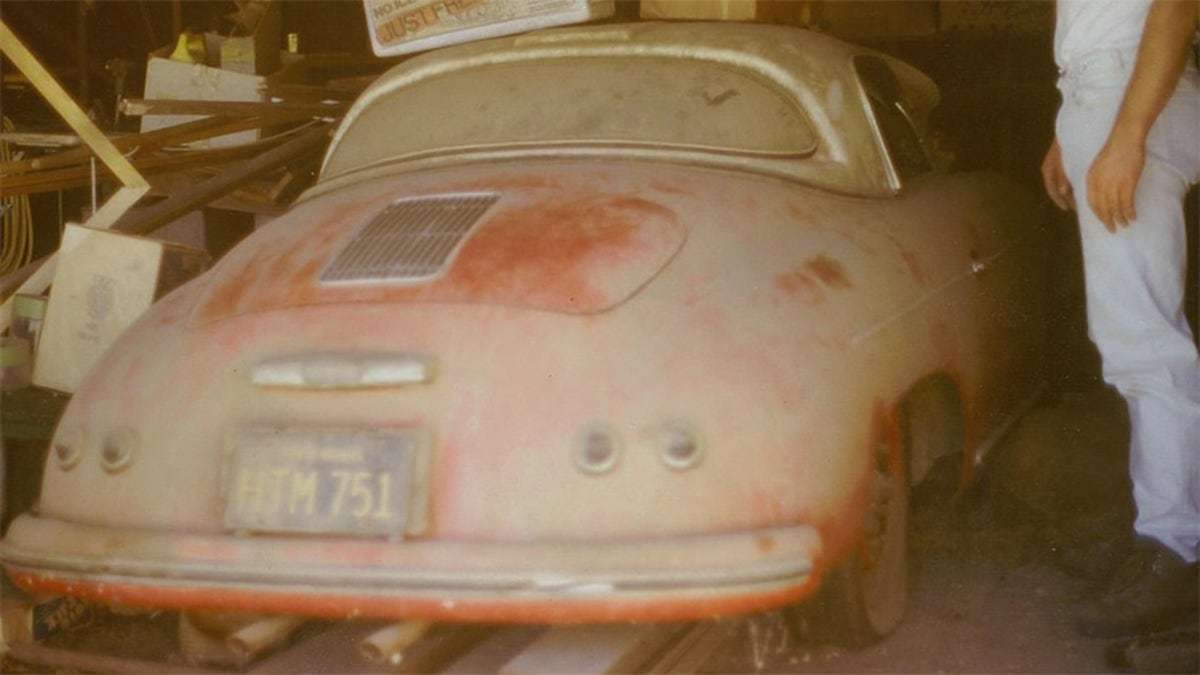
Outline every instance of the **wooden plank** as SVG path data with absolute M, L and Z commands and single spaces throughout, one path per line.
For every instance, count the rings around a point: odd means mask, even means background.
M 235 119 L 213 116 L 143 133 L 122 134 L 111 138 L 113 145 L 123 152 L 135 150 L 140 154 L 152 152 L 166 147 L 261 127 L 269 122 L 262 117 L 254 117 Z M 0 176 L 11 176 L 32 171 L 44 171 L 78 164 L 88 161 L 94 154 L 91 148 L 82 146 L 39 157 L 0 164 Z M 58 178 L 59 174 L 38 174 L 50 180 Z M 146 172 L 146 167 L 134 161 L 135 169 Z M 90 171 L 90 167 L 79 167 L 75 171 Z M 12 177 L 4 183 L 6 188 L 14 182 Z M 38 180 L 38 176 L 28 176 L 28 180 Z
M 290 101 L 317 102 L 329 100 L 340 101 L 349 101 L 357 97 L 369 82 L 364 82 L 361 87 L 353 88 L 283 83 L 267 83 L 261 89 L 262 93 L 268 97 L 284 99 Z
M 501 666 L 509 661 L 536 640 L 546 629 L 541 626 L 516 625 L 504 628 L 493 634 L 451 663 L 440 672 L 446 675 L 473 675 L 479 673 L 487 673 L 498 672 Z
M 247 671 L 251 673 L 276 673 L 280 674 L 305 673 L 359 673 L 368 669 L 368 664 L 358 652 L 357 643 L 385 625 L 383 622 L 347 621 L 330 625 L 310 637 L 304 637 L 294 646 L 263 659 Z
M 87 144 L 95 149 L 97 155 L 126 186 L 147 185 L 141 176 L 50 74 L 1 19 L 0 21 L 0 50 L 12 60 L 13 64 L 25 74 L 56 111 Z
M 306 116 L 322 118 L 342 116 L 347 106 L 346 102 L 328 103 L 270 103 L 242 101 L 218 101 L 151 99 L 122 99 L 120 106 L 121 112 L 129 116 L 151 115 L 218 115 L 230 117 L 240 117 L 261 116 L 269 119 L 282 116 L 291 117 Z
M 268 139 L 237 145 L 173 153 L 163 153 L 134 159 L 135 167 L 145 175 L 200 166 L 219 164 L 259 154 L 282 143 L 282 139 L 275 137 Z M 0 185 L 0 195 L 9 196 L 58 190 L 86 185 L 92 180 L 91 167 L 87 165 L 76 165 L 64 168 L 33 172 L 6 177 Z M 97 179 L 102 180 L 112 175 L 105 170 L 97 171 Z
M 118 212 L 127 209 L 149 190 L 149 185 L 141 175 L 90 119 L 0 18 L 0 49 L 30 80 L 56 111 L 86 143 L 94 149 L 97 155 L 125 187 L 108 200 L 89 222 L 94 222 L 96 227 L 106 227 L 119 216 Z M 56 265 L 52 256 L 22 284 L 18 292 L 40 294 L 50 285 Z M 12 297 L 0 304 L 0 331 L 7 330 L 11 322 Z
M 495 627 L 483 625 L 455 625 L 445 624 L 433 627 L 429 632 L 417 642 L 404 650 L 399 664 L 379 664 L 388 668 L 390 672 L 412 674 L 436 672 L 447 665 L 457 656 L 467 652 L 497 631 Z
M 26 132 L 14 131 L 0 133 L 0 141 L 23 147 L 61 148 L 68 147 L 78 147 L 82 141 L 77 135 L 71 134 L 36 132 Z
M 281 167 L 309 153 L 320 152 L 328 141 L 330 129 L 329 125 L 322 124 L 306 131 L 276 148 L 228 169 L 207 180 L 151 206 L 125 215 L 113 228 L 132 234 L 145 235 L 218 197 L 230 192 L 242 182 L 256 178 Z
M 124 152 L 135 149 L 145 151 L 197 139 L 229 133 L 221 130 L 232 125 L 237 132 L 245 128 L 246 122 L 262 124 L 256 120 L 232 120 L 217 116 L 213 116 L 162 129 L 144 133 L 125 134 L 111 138 L 115 147 Z M 0 175 L 16 173 L 23 164 L 34 170 L 42 170 L 65 166 L 86 161 L 93 155 L 91 148 L 83 146 L 28 160 L 24 162 L 0 165 Z
M 550 628 L 519 654 L 503 666 L 499 672 L 505 675 L 518 675 L 552 673 L 620 673 L 631 672 L 643 664 L 655 653 L 663 648 L 680 629 L 679 624 L 593 624 L 595 625 L 561 626 Z
M 657 656 L 653 663 L 643 666 L 644 673 L 670 673 L 674 674 L 695 673 L 706 663 L 715 651 L 728 642 L 735 631 L 736 621 L 728 619 L 701 622 L 693 625 L 669 649 Z

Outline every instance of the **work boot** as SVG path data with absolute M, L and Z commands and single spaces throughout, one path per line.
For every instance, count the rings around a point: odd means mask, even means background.
M 1188 563 L 1174 551 L 1154 540 L 1145 539 L 1122 565 L 1101 597 L 1083 606 L 1074 618 L 1077 631 L 1085 636 L 1112 638 L 1138 635 L 1170 627 L 1198 608 L 1198 569 L 1196 563 Z

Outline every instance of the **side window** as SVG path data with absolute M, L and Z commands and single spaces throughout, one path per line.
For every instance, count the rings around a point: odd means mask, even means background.
M 868 98 L 878 128 L 889 156 L 901 180 L 908 180 L 932 170 L 933 166 L 924 146 L 905 109 L 903 91 L 894 73 L 882 59 L 872 56 L 860 56 L 855 58 L 856 70 Z

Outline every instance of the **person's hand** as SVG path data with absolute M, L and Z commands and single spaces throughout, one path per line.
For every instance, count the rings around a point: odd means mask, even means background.
M 1087 181 L 1089 206 L 1109 232 L 1116 232 L 1118 226 L 1126 227 L 1136 219 L 1135 200 L 1136 187 L 1143 169 L 1145 160 L 1144 144 L 1137 138 L 1114 131 L 1095 159 L 1088 173 Z
M 1049 148 L 1042 163 L 1041 170 L 1046 191 L 1051 200 L 1062 210 L 1073 210 L 1075 206 L 1072 186 L 1066 175 L 1062 160 L 1061 149 L 1056 138 Z

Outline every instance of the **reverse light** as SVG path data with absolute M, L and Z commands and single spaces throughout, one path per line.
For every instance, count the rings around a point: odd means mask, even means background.
M 59 434 L 54 443 L 52 451 L 59 468 L 63 470 L 69 470 L 79 463 L 83 456 L 86 444 L 86 436 L 82 428 L 76 428 Z
M 436 369 L 436 360 L 429 356 L 409 353 L 387 354 L 326 353 L 310 353 L 268 359 L 252 367 L 250 378 L 255 385 L 265 387 L 313 389 L 382 388 L 432 383 Z
M 122 428 L 111 434 L 105 439 L 101 452 L 101 464 L 108 473 L 117 473 L 127 468 L 135 458 L 139 443 L 138 434 L 131 428 Z
M 616 468 L 620 460 L 621 452 L 620 441 L 612 430 L 602 425 L 598 425 L 586 429 L 579 437 L 574 452 L 575 464 L 585 473 L 591 475 L 601 475 L 609 472 Z
M 660 460 L 664 465 L 673 470 L 680 471 L 691 469 L 703 462 L 705 451 L 703 443 L 699 435 L 689 424 L 678 421 L 670 421 L 660 426 L 654 433 Z

